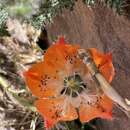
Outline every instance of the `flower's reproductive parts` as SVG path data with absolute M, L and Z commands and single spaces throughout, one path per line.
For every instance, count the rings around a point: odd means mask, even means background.
M 70 121 L 79 118 L 81 122 L 87 122 L 92 119 L 98 117 L 108 119 L 112 119 L 112 101 L 102 90 L 99 83 L 94 78 L 90 72 L 88 67 L 78 55 L 78 51 L 81 47 L 77 45 L 73 45 L 66 43 L 62 37 L 46 51 L 43 61 L 35 64 L 25 73 L 25 79 L 27 84 L 33 95 L 39 99 L 35 103 L 36 108 L 41 114 L 46 122 L 48 127 L 51 127 L 59 121 Z M 100 72 L 109 83 L 112 81 L 114 74 L 114 68 L 112 64 L 112 58 L 110 53 L 106 54 L 102 54 L 94 48 L 89 50 L 91 53 L 93 61 Z

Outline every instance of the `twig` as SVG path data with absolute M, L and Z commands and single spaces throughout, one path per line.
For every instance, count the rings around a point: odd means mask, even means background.
M 32 105 L 28 103 L 30 102 L 24 99 L 22 98 L 24 97 L 19 97 L 18 94 L 22 92 L 26 92 L 23 90 L 19 90 L 18 92 L 15 90 L 11 89 L 11 85 L 9 84 L 7 80 L 0 76 L 0 85 L 3 86 L 3 87 L 6 92 L 8 96 L 11 100 L 12 101 L 16 104 L 17 104 L 21 107 L 25 109 L 28 109 L 35 112 L 36 110 L 36 108 L 32 106 L 30 106 Z
M 22 125 L 31 113 L 31 111 L 29 111 L 22 120 L 19 125 Z

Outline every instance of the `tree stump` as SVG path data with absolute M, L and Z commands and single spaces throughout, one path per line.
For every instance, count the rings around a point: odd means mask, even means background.
M 80 44 L 82 48 L 96 48 L 103 52 L 112 52 L 113 58 L 113 62 L 115 69 L 116 74 L 114 79 L 112 83 L 112 86 L 125 98 L 130 98 L 130 45 L 130 21 L 124 17 L 122 16 L 118 16 L 114 11 L 107 7 L 102 3 L 98 3 L 92 7 L 87 7 L 84 3 L 79 0 L 76 3 L 73 11 L 67 10 L 68 9 L 63 10 L 62 14 L 56 16 L 51 24 L 47 25 L 47 29 L 49 36 L 49 40 L 50 38 L 52 42 L 58 35 L 63 35 L 65 36 L 67 41 L 71 43 L 73 43 Z M 114 107 L 113 114 L 113 120 L 111 121 L 106 120 L 98 119 L 97 124 L 97 129 L 100 130 L 130 130 L 130 121 L 120 109 L 116 107 Z

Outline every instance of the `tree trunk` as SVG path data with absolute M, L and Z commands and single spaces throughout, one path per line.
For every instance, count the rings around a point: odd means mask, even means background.
M 49 36 L 52 42 L 58 35 L 65 35 L 67 41 L 71 43 L 76 43 L 80 44 L 82 48 L 89 48 L 91 47 L 99 49 L 100 51 L 107 52 L 112 52 L 113 56 L 113 63 L 115 68 L 116 74 L 114 79 L 112 83 L 112 85 L 124 98 L 126 97 L 130 99 L 130 78 L 129 80 L 130 74 L 130 23 L 126 18 L 122 16 L 118 16 L 115 12 L 107 7 L 101 3 L 98 3 L 92 7 L 93 8 L 88 7 L 79 0 L 76 4 L 73 11 L 65 10 L 63 10 L 62 14 L 56 16 L 52 24 L 47 25 L 47 29 Z M 130 130 L 130 119 L 127 118 L 119 108 L 115 107 L 113 111 L 113 119 L 114 120 L 110 121 L 99 119 L 97 122 L 97 129 L 100 130 Z

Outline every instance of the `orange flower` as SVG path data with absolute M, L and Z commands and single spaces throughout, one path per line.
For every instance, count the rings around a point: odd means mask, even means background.
M 46 123 L 46 127 L 51 127 L 59 121 L 70 121 L 75 119 L 79 117 L 81 122 L 87 122 L 92 119 L 98 117 L 108 119 L 112 119 L 112 102 L 103 92 L 99 90 L 98 83 L 93 79 L 91 75 L 88 71 L 87 66 L 77 56 L 77 52 L 80 47 L 76 45 L 65 44 L 64 39 L 60 38 L 57 42 L 48 49 L 44 56 L 44 60 L 42 62 L 35 64 L 27 71 L 25 75 L 27 84 L 29 88 L 32 92 L 32 94 L 38 97 L 38 99 L 35 104 L 36 107 L 43 117 Z M 114 75 L 114 70 L 111 60 L 112 62 L 111 54 L 107 54 L 105 55 L 99 52 L 95 48 L 89 49 L 92 55 L 93 59 L 100 71 L 109 82 L 111 82 Z

